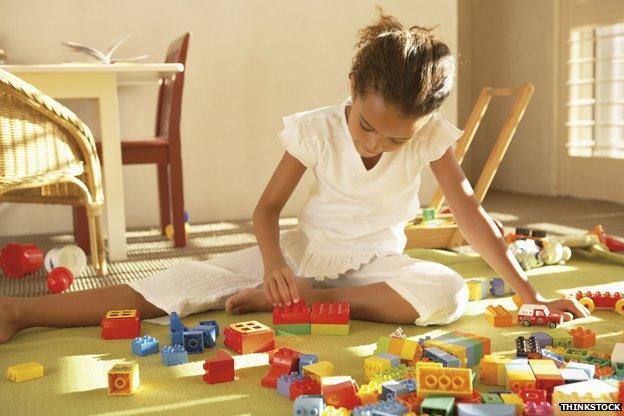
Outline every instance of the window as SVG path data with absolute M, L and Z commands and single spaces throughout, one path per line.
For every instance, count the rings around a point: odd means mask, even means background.
M 569 40 L 568 82 L 567 123 L 567 147 L 569 156 L 624 158 L 624 22 L 614 24 L 580 27 L 571 30 Z

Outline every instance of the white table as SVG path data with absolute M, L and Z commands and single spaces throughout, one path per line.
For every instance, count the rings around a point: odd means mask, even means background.
M 108 251 L 109 260 L 113 261 L 126 259 L 125 221 L 121 153 L 118 96 L 118 87 L 156 82 L 160 79 L 184 71 L 184 65 L 175 63 L 115 64 L 108 65 L 102 64 L 71 63 L 67 64 L 15 65 L 4 65 L 0 68 L 13 73 L 33 85 L 44 93 L 54 98 L 62 99 L 75 98 L 93 98 L 98 100 L 101 131 L 103 174 Z

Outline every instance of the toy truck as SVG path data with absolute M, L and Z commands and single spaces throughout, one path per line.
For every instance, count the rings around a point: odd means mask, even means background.
M 528 304 L 523 304 L 520 308 L 518 314 L 518 322 L 526 327 L 533 325 L 543 325 L 551 328 L 555 328 L 563 322 L 563 316 L 558 314 L 550 313 L 549 309 L 544 305 Z

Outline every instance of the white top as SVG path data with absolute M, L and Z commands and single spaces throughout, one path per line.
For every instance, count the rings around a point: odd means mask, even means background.
M 439 159 L 444 153 L 463 133 L 451 123 L 435 115 L 407 144 L 393 152 L 385 152 L 371 170 L 366 169 L 355 147 L 347 125 L 345 107 L 352 103 L 349 97 L 343 104 L 295 114 L 283 118 L 284 127 L 279 136 L 285 150 L 313 172 L 316 179 L 305 204 L 299 214 L 299 227 L 281 234 L 281 245 L 286 255 L 298 265 L 296 276 L 334 279 L 350 270 L 356 270 L 376 257 L 400 254 L 404 251 L 406 240 L 404 228 L 420 211 L 418 195 L 421 168 L 430 162 Z

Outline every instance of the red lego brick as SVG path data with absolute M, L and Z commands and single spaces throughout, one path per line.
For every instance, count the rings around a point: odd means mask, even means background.
M 270 359 L 271 368 L 266 376 L 261 379 L 261 386 L 272 388 L 277 388 L 277 379 L 282 375 L 294 372 L 298 372 L 299 362 L 299 354 L 295 351 L 286 348 L 275 351 Z
M 421 404 L 424 399 L 419 397 L 417 393 L 413 392 L 415 393 L 410 393 L 406 395 L 398 396 L 397 400 L 402 403 L 407 407 L 409 411 L 417 414 L 420 412 L 420 408 Z
M 284 347 L 280 347 L 280 348 L 273 350 L 272 350 L 268 352 L 268 356 L 269 364 L 273 364 L 273 359 L 275 355 L 287 356 L 288 355 L 294 356 L 296 359 L 300 353 L 301 352 Z
M 326 406 L 333 406 L 336 408 L 344 407 L 350 410 L 362 404 L 360 398 L 357 394 L 358 388 L 356 383 L 352 379 L 341 381 L 334 383 L 332 379 L 341 379 L 344 377 L 328 377 L 323 380 L 321 390 Z
M 310 323 L 310 310 L 302 299 L 300 302 L 289 306 L 277 307 L 273 309 L 273 325 L 284 324 L 303 324 Z
M 455 403 L 470 403 L 477 404 L 481 403 L 481 395 L 476 389 L 474 390 L 473 391 L 472 396 L 463 398 L 457 398 L 455 399 Z
M 203 376 L 203 380 L 209 384 L 213 384 L 233 381 L 235 376 L 234 367 L 234 359 L 224 350 L 219 350 L 215 356 L 204 361 L 203 368 L 207 371 Z
M 311 307 L 310 318 L 310 322 L 313 324 L 348 324 L 350 319 L 350 305 L 347 303 L 329 303 L 317 302 Z
M 595 308 L 603 308 L 614 309 L 616 302 L 622 299 L 622 293 L 617 292 L 613 293 L 608 292 L 595 292 L 587 291 L 585 292 L 577 291 L 575 295 L 576 299 L 579 300 L 584 297 L 590 298 L 593 302 Z
M 140 330 L 141 326 L 140 317 L 140 313 L 135 309 L 128 310 L 121 310 L 109 311 L 101 321 L 101 337 L 108 340 L 115 339 L 133 339 L 140 336 Z
M 224 345 L 229 348 L 240 354 L 245 354 L 272 351 L 275 347 L 275 332 L 268 327 L 256 321 L 248 321 L 232 324 L 223 330 L 224 340 Z
M 304 377 L 304 379 L 300 381 L 295 381 L 291 384 L 289 392 L 290 396 L 290 400 L 294 400 L 301 395 L 321 395 L 321 387 L 319 383 L 309 377 Z
M 520 389 L 518 394 L 524 403 L 534 402 L 539 403 L 547 401 L 547 391 L 543 389 Z
M 559 385 L 563 385 L 565 382 L 561 376 L 549 375 L 545 376 L 541 376 L 535 375 L 536 380 L 535 385 L 536 389 L 541 390 L 545 390 L 547 395 L 547 400 L 545 401 L 550 401 L 554 388 Z

